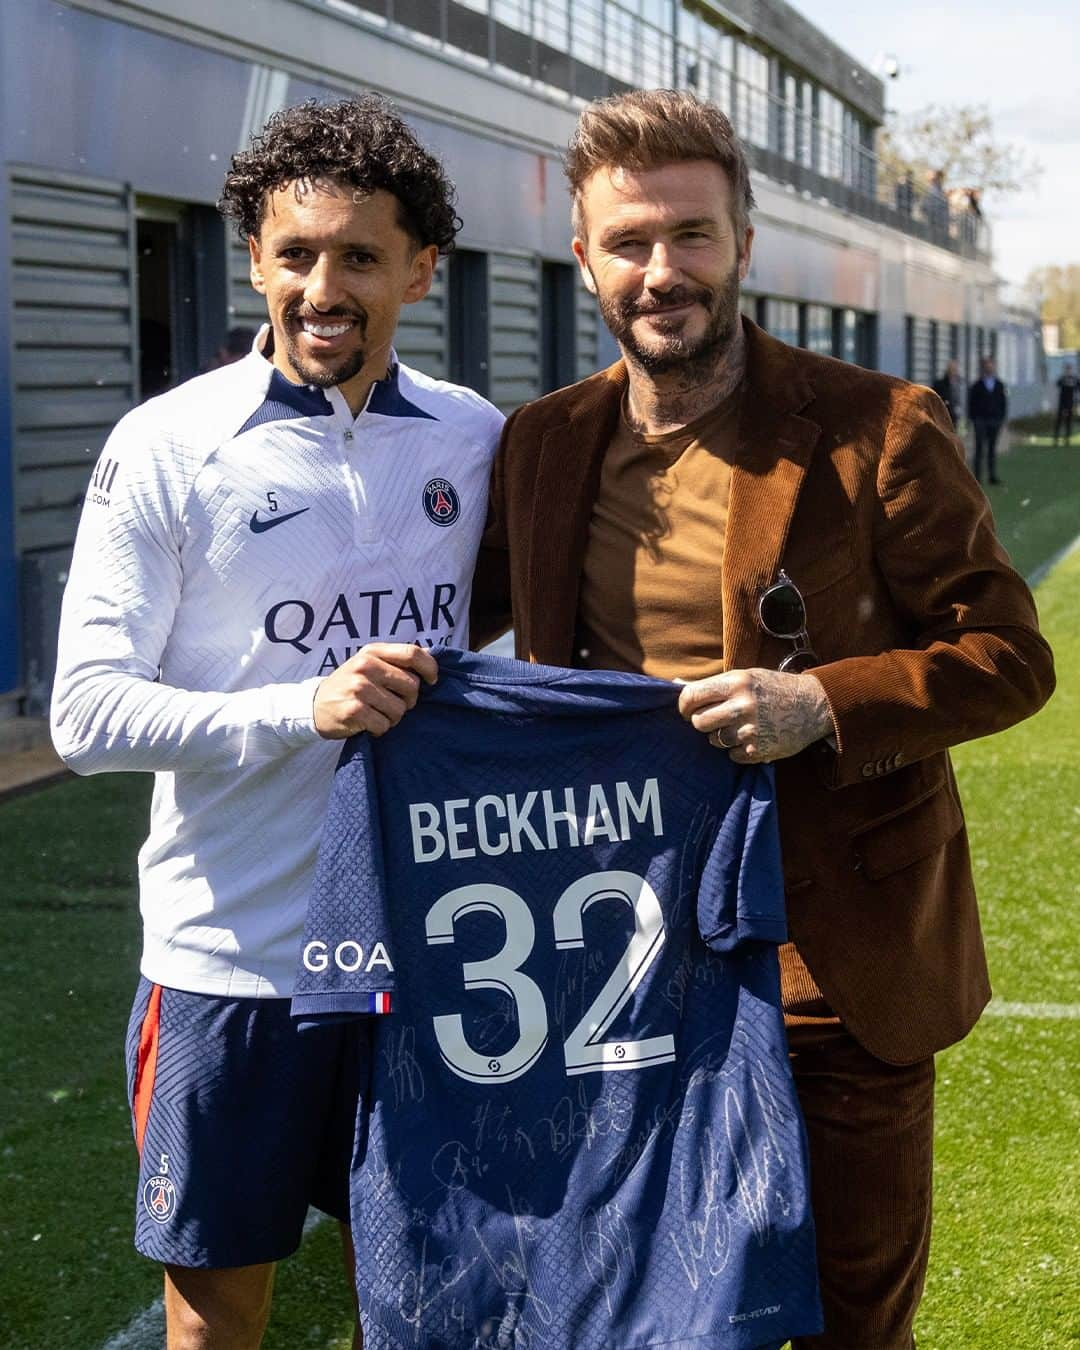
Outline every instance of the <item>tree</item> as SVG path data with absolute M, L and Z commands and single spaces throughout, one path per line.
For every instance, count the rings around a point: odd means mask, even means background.
M 1029 284 L 1036 286 L 1043 294 L 1042 318 L 1045 323 L 1055 322 L 1060 324 L 1060 345 L 1066 349 L 1080 348 L 1080 263 L 1064 266 L 1047 266 L 1034 270 L 1029 277 Z
M 981 195 L 1007 195 L 1033 185 L 1042 173 L 1042 166 L 1013 144 L 997 140 L 989 110 L 986 105 L 929 105 L 921 110 L 897 117 L 893 124 L 881 133 L 877 149 L 888 173 L 898 181 L 909 172 L 916 181 L 925 181 L 934 173 L 942 174 L 946 186 L 975 190 Z

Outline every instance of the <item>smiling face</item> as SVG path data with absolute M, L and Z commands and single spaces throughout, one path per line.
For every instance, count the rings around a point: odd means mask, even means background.
M 258 233 L 249 238 L 252 284 L 267 300 L 274 337 L 273 363 L 290 381 L 323 387 L 338 386 L 355 412 L 361 407 L 372 382 L 384 377 L 401 306 L 421 299 L 430 288 L 437 256 L 436 246 L 420 247 L 401 225 L 398 199 L 381 189 L 363 195 L 346 184 L 318 182 L 290 184 L 269 195 Z
M 739 287 L 749 268 L 753 231 L 749 226 L 740 245 L 734 222 L 729 179 L 721 166 L 711 160 L 676 162 L 642 171 L 602 167 L 583 184 L 578 203 L 583 232 L 572 243 L 587 287 L 596 295 L 603 318 L 629 360 L 650 374 L 661 374 L 715 361 L 731 343 L 739 322 Z

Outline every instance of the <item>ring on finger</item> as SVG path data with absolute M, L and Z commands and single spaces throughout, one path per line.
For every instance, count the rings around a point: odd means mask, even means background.
M 714 744 L 720 748 L 729 750 L 735 747 L 737 743 L 737 733 L 732 730 L 721 728 L 713 733 Z

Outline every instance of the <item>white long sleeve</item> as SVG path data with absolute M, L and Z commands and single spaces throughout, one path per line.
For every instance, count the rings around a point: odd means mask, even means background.
M 289 384 L 255 353 L 232 367 L 203 376 L 133 411 L 118 424 L 102 454 L 86 497 L 63 607 L 52 709 L 53 743 L 79 774 L 128 769 L 157 773 L 150 833 L 140 855 L 140 888 L 145 930 L 143 974 L 173 987 L 239 996 L 288 993 L 316 843 L 339 745 L 319 738 L 311 709 L 319 681 L 364 644 L 377 639 L 464 646 L 472 568 L 484 516 L 488 472 L 502 418 L 474 395 L 397 368 L 355 420 L 338 393 Z M 431 483 L 441 483 L 440 511 L 431 510 Z
M 147 418 L 136 414 L 120 424 L 108 441 L 96 475 L 109 490 L 91 489 L 80 527 L 64 602 L 52 710 L 52 735 L 58 752 L 74 771 L 86 774 L 112 770 L 219 770 L 266 762 L 313 740 L 312 702 L 318 678 L 246 688 L 196 690 L 163 683 L 158 675 L 180 607 L 184 582 L 183 533 L 175 500 L 188 497 L 192 455 L 175 450 Z M 219 669 L 223 684 L 243 679 L 242 653 L 238 653 L 234 670 Z

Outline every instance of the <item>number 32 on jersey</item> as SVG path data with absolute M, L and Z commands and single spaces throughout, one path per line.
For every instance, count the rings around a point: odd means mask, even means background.
M 426 915 L 426 937 L 429 945 L 454 943 L 454 922 L 469 913 L 486 912 L 500 916 L 507 936 L 501 950 L 487 959 L 462 963 L 465 990 L 497 989 L 514 999 L 519 1035 L 512 1047 L 494 1057 L 477 1052 L 467 1041 L 460 1013 L 433 1017 L 436 1040 L 445 1063 L 456 1074 L 475 1083 L 508 1082 L 526 1073 L 547 1045 L 549 1027 L 546 1003 L 540 986 L 520 969 L 533 951 L 537 933 L 531 911 L 519 893 L 500 885 L 472 884 L 443 893 Z M 595 903 L 616 899 L 631 907 L 635 928 L 622 956 L 587 1011 L 563 1042 L 567 1075 L 639 1068 L 675 1060 L 674 1038 L 670 1034 L 623 1042 L 603 1039 L 657 957 L 666 939 L 659 898 L 645 879 L 635 873 L 615 870 L 593 873 L 570 884 L 560 896 L 553 910 L 554 946 L 559 949 L 584 948 L 584 913 Z

